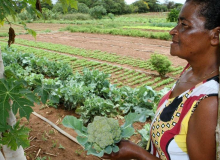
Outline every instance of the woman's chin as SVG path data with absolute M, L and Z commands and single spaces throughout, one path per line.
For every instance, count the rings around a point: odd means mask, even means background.
M 178 56 L 177 52 L 171 50 L 170 53 L 171 56 Z

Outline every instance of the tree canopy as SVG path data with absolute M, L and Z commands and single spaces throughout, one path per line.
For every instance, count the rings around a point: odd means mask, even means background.
M 50 0 L 12 0 L 0 0 L 0 25 L 4 25 L 4 22 L 7 21 L 7 16 L 12 16 L 14 20 L 15 20 L 18 13 L 22 12 L 23 9 L 26 9 L 29 14 L 35 14 L 39 17 L 41 17 L 41 6 L 40 2 L 46 3 L 48 4 L 52 4 L 52 1 Z M 62 5 L 64 12 L 67 12 L 67 10 L 69 6 L 72 8 L 77 8 L 77 0 L 59 0 L 59 1 Z

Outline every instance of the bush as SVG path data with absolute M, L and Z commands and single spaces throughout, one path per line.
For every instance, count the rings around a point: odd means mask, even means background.
M 90 13 L 91 17 L 95 18 L 96 19 L 101 19 L 103 16 L 104 15 L 106 14 L 106 9 L 102 6 L 96 6 L 90 9 Z
M 37 19 L 37 16 L 33 14 L 33 15 L 30 14 L 26 11 L 28 10 L 26 10 L 22 11 L 22 12 L 18 14 L 18 17 L 23 21 L 29 20 L 33 21 Z
M 179 14 L 180 10 L 178 9 L 173 9 L 169 12 L 168 16 L 167 21 L 172 22 L 176 22 L 178 19 Z
M 115 18 L 114 14 L 110 13 L 108 13 L 108 17 L 112 20 L 116 19 Z
M 58 2 L 59 3 L 54 4 L 52 11 L 55 13 L 63 13 L 63 11 L 62 4 Z
M 86 4 L 82 3 L 78 3 L 78 12 L 80 13 L 84 13 L 88 14 L 89 12 L 89 8 Z
M 171 63 L 166 56 L 158 54 L 152 54 L 150 59 L 149 61 L 151 64 L 153 68 L 153 69 L 157 71 L 161 77 L 164 77 L 170 70 Z

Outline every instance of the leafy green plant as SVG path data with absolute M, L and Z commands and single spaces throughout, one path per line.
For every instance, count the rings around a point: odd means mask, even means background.
M 103 98 L 96 96 L 95 97 L 87 98 L 84 103 L 84 105 L 76 109 L 76 113 L 81 115 L 81 119 L 83 119 L 83 122 L 86 124 L 93 121 L 94 117 L 99 115 L 100 116 L 104 116 L 113 117 L 117 115 L 118 114 L 117 110 L 117 106 L 112 103 L 112 101 L 103 99 Z
M 57 144 L 57 141 L 52 141 L 52 147 L 50 148 L 55 148 Z
M 66 148 L 64 147 L 60 144 L 59 143 L 59 147 L 57 148 L 65 150 L 64 149 Z
M 178 9 L 171 9 L 171 10 L 168 14 L 167 20 L 170 22 L 177 22 L 180 10 Z
M 44 133 L 42 136 L 42 140 L 45 141 L 47 141 L 47 137 L 45 137 Z
M 150 59 L 149 61 L 151 64 L 153 68 L 153 69 L 157 71 L 161 77 L 164 77 L 170 70 L 171 63 L 167 57 L 163 55 L 159 54 L 152 54 Z
M 108 13 L 108 17 L 112 20 L 116 19 L 115 18 L 114 14 L 110 13 Z
M 138 131 L 139 134 L 141 134 L 141 141 L 137 144 L 140 146 L 145 149 L 146 149 L 148 141 L 149 141 L 150 135 L 150 124 L 148 123 L 149 124 L 145 124 L 143 128 L 139 130 Z
M 125 117 L 125 123 L 120 127 L 117 121 L 111 118 L 95 117 L 94 121 L 88 125 L 88 128 L 84 126 L 83 125 L 83 121 L 73 116 L 65 116 L 62 122 L 65 127 L 68 127 L 73 129 L 77 132 L 78 136 L 77 137 L 77 141 L 84 147 L 87 152 L 88 156 L 90 154 L 100 157 L 101 157 L 105 154 L 104 153 L 110 154 L 112 152 L 118 152 L 119 150 L 118 146 L 116 145 L 121 139 L 125 138 L 129 138 L 135 133 L 135 129 L 134 129 L 132 124 L 137 121 L 144 122 L 146 121 L 146 115 L 149 115 L 145 112 L 141 114 L 135 113 L 131 113 L 126 116 Z M 115 138 L 111 139 L 111 136 L 106 136 L 107 132 L 108 134 L 117 135 Z M 110 143 L 105 143 L 108 142 Z
M 143 87 L 133 89 L 128 87 L 124 87 L 120 88 L 121 96 L 121 102 L 119 102 L 120 109 L 122 112 L 122 113 L 126 114 L 130 112 L 142 113 L 143 112 L 147 110 L 149 115 L 151 113 L 152 118 L 154 115 L 155 114 L 151 111 L 155 104 L 156 105 L 157 103 L 159 98 L 157 94 L 151 87 L 147 86 L 141 86 Z
M 78 150 L 80 149 L 76 150 L 75 151 L 76 155 L 79 156 L 83 153 L 83 150 Z
M 44 157 L 40 158 L 42 157 L 37 157 L 36 160 L 46 160 L 47 158 L 45 155 Z

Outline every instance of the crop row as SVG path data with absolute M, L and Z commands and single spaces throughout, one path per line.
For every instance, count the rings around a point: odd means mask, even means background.
M 145 85 L 151 86 L 156 89 L 159 87 L 164 86 L 170 84 L 172 85 L 173 79 L 169 78 L 170 80 L 165 79 L 161 80 L 160 77 L 155 78 L 151 76 L 145 74 L 138 71 L 125 68 L 105 63 L 102 63 L 85 59 L 81 59 L 68 55 L 61 54 L 54 52 L 46 51 L 42 49 L 40 49 L 24 46 L 17 45 L 13 45 L 13 48 L 15 48 L 19 51 L 30 53 L 32 53 L 37 56 L 40 57 L 45 57 L 51 60 L 53 60 L 70 64 L 70 65 L 75 73 L 76 72 L 82 73 L 83 68 L 97 69 L 106 73 L 111 74 L 111 76 L 110 81 L 115 84 L 116 84 L 120 87 L 121 86 L 130 86 L 132 87 Z M 0 43 L 3 47 L 4 44 L 5 43 L 1 42 Z
M 120 56 L 112 53 L 108 53 L 100 51 L 94 51 L 83 49 L 73 47 L 65 45 L 51 43 L 45 42 L 40 42 L 32 41 L 21 39 L 16 39 L 16 43 L 29 46 L 34 47 L 45 49 L 58 52 L 65 53 L 78 56 L 81 56 L 85 58 L 91 58 L 96 60 L 100 60 L 106 62 L 115 63 L 121 65 L 128 65 L 132 67 L 136 67 L 140 69 L 150 70 L 154 70 L 149 62 L 150 61 L 138 59 L 124 56 Z M 182 67 L 178 66 L 180 67 L 171 67 L 171 72 L 178 72 L 182 71 Z M 7 41 L 7 39 L 3 39 L 6 41 Z M 176 75 L 176 74 L 177 73 L 173 74 Z

